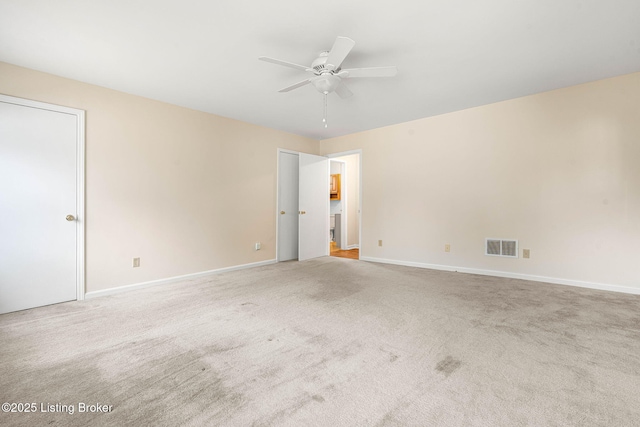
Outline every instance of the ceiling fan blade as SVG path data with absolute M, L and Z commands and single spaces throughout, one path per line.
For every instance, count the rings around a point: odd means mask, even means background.
M 340 82 L 340 84 L 336 87 L 335 92 L 343 99 L 351 97 L 353 94 L 350 89 L 346 86 L 344 82 Z
M 302 81 L 290 86 L 284 88 L 278 91 L 279 92 L 287 92 L 297 88 L 301 87 L 310 83 L 311 81 L 311 79 L 307 79 L 303 81 Z
M 348 37 L 337 37 L 331 50 L 328 55 L 325 65 L 325 68 L 332 70 L 338 69 L 346 57 L 355 45 L 355 41 L 349 38 Z
M 376 67 L 364 68 L 344 69 L 340 71 L 337 75 L 342 78 L 354 78 L 377 77 L 391 77 L 397 74 L 397 66 L 389 66 L 387 67 Z
M 313 71 L 308 67 L 304 66 L 272 58 L 263 56 L 262 56 L 257 59 L 267 62 L 292 68 L 304 71 Z

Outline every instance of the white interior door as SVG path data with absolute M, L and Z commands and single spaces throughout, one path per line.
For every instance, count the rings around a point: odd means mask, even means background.
M 329 249 L 329 158 L 301 153 L 299 157 L 299 251 L 298 257 L 300 261 L 312 258 L 329 255 Z
M 298 225 L 299 217 L 298 213 L 299 197 L 299 161 L 298 154 L 285 152 L 280 151 L 278 160 L 278 240 L 277 257 L 278 261 L 284 261 L 298 259 Z
M 77 299 L 77 245 L 76 220 L 78 216 L 77 199 L 77 160 L 78 116 L 46 109 L 6 102 L 0 100 L 0 313 L 9 312 Z

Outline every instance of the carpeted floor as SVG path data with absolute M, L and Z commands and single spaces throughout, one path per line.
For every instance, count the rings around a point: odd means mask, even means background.
M 640 424 L 640 297 L 557 285 L 377 264 L 330 257 L 301 262 L 287 262 L 78 302 L 66 303 L 0 316 L 0 398 L 3 402 L 36 403 L 36 413 L 0 413 L 0 425 L 48 425 L 81 426 L 89 425 L 334 426 L 636 426 Z M 81 405 L 112 405 L 108 413 L 80 413 Z

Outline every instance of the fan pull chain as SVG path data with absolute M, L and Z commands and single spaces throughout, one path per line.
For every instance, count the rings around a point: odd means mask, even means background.
M 324 127 L 326 128 L 328 127 L 327 112 L 327 92 L 323 92 L 325 93 L 323 94 L 324 100 L 323 119 Z

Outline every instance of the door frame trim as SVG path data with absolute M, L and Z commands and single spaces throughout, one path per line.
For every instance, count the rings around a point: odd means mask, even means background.
M 330 164 L 330 175 L 331 173 L 331 162 L 335 162 L 340 164 L 341 174 L 340 195 L 341 199 L 339 200 L 343 203 L 343 207 L 341 217 L 341 230 L 340 249 L 347 249 L 347 237 L 348 229 L 347 231 L 348 215 L 348 206 L 347 195 L 349 190 L 347 180 L 346 178 L 347 174 L 347 166 L 346 161 L 329 158 Z M 330 209 L 331 211 L 331 204 Z M 335 233 L 334 236 L 335 239 Z
M 21 98 L 0 94 L 0 101 L 6 103 L 40 109 L 72 115 L 76 117 L 76 230 L 76 299 L 80 301 L 85 299 L 85 111 L 78 109 L 57 105 Z

